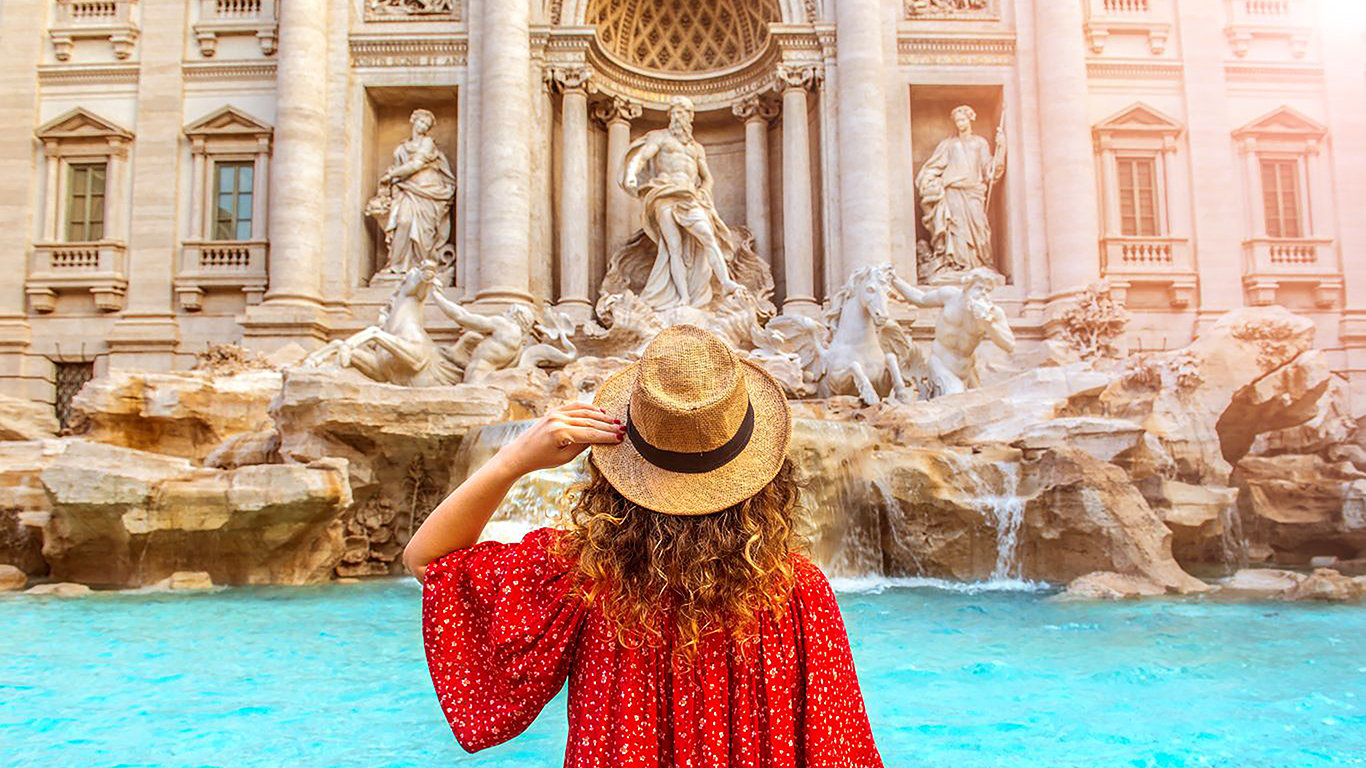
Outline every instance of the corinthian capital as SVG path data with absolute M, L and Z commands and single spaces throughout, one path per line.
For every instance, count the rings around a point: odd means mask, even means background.
M 605 99 L 594 105 L 593 114 L 596 119 L 607 125 L 618 121 L 629 122 L 642 116 L 642 104 L 617 96 L 613 96 L 609 99 Z
M 778 107 L 770 98 L 766 98 L 761 94 L 754 94 L 743 98 L 732 106 L 732 112 L 738 118 L 747 122 L 753 119 L 772 120 L 778 113 Z
M 809 89 L 817 87 L 823 78 L 823 70 L 816 64 L 780 64 L 777 68 L 775 74 L 779 90 L 785 90 L 793 88 L 804 89 Z
M 584 91 L 591 90 L 592 68 L 587 65 L 557 65 L 546 69 L 544 77 L 547 87 L 561 92 L 579 90 Z

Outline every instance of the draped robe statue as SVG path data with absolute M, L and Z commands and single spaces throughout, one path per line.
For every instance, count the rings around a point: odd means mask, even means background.
M 995 268 L 992 253 L 990 224 L 988 218 L 989 189 L 1005 172 L 1005 147 L 1003 130 L 997 130 L 997 149 L 994 156 L 987 139 L 972 133 L 972 122 L 977 116 L 971 107 L 961 105 L 951 113 L 959 134 L 941 141 L 917 174 L 915 184 L 923 211 L 923 222 L 930 235 L 930 249 L 934 262 L 946 270 L 963 271 L 979 267 Z
M 454 249 L 449 243 L 451 227 L 450 212 L 456 189 L 455 178 L 447 159 L 428 134 L 435 121 L 434 115 L 426 109 L 418 109 L 411 114 L 412 135 L 393 150 L 394 162 L 379 179 L 379 191 L 367 206 L 367 213 L 382 218 L 389 259 L 382 272 L 401 276 L 411 269 L 431 262 L 443 268 L 453 263 Z

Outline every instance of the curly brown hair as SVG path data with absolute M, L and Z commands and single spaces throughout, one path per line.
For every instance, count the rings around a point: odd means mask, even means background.
M 618 640 L 631 648 L 646 642 L 656 645 L 664 638 L 665 619 L 671 613 L 677 633 L 673 651 L 687 661 L 694 659 L 704 634 L 724 627 L 742 655 L 757 636 L 760 615 L 767 609 L 777 618 L 787 603 L 796 575 L 792 552 L 802 553 L 808 543 L 797 514 L 800 488 L 792 462 L 786 459 L 774 479 L 753 496 L 720 512 L 694 516 L 662 515 L 633 503 L 620 494 L 589 461 L 589 477 L 570 512 L 570 525 L 555 545 L 556 551 L 574 563 L 574 594 L 590 604 L 598 600 L 603 614 L 615 623 Z

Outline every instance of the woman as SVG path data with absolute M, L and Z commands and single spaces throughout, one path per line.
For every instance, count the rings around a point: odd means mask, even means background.
M 795 549 L 793 510 L 797 493 L 787 452 L 792 419 L 780 385 L 705 329 L 683 325 L 661 331 L 639 360 L 603 383 L 593 405 L 575 404 L 555 409 L 492 458 L 442 502 L 415 534 L 404 554 L 405 565 L 423 581 L 423 636 L 433 685 L 457 741 L 471 752 L 505 742 L 523 731 L 569 678 L 567 768 L 732 768 L 880 768 L 882 763 L 873 741 L 842 619 L 829 584 L 817 567 Z M 590 446 L 589 477 L 565 531 L 540 527 L 515 544 L 476 541 L 487 520 L 518 476 L 566 462 Z
M 449 260 L 446 247 L 450 236 L 450 208 L 456 192 L 456 182 L 448 161 L 429 134 L 435 120 L 433 113 L 425 109 L 417 109 L 410 114 L 411 136 L 397 146 L 393 153 L 394 162 L 379 179 L 380 199 L 388 198 L 388 215 L 384 227 L 389 256 L 384 272 L 400 274 L 429 262 L 445 267 Z

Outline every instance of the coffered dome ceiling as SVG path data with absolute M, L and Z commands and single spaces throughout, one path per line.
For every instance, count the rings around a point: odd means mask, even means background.
M 768 23 L 782 20 L 777 0 L 592 0 L 585 15 L 586 23 L 595 27 L 602 48 L 620 61 L 645 70 L 673 73 L 698 73 L 727 68 L 745 62 L 764 49 L 769 40 Z

